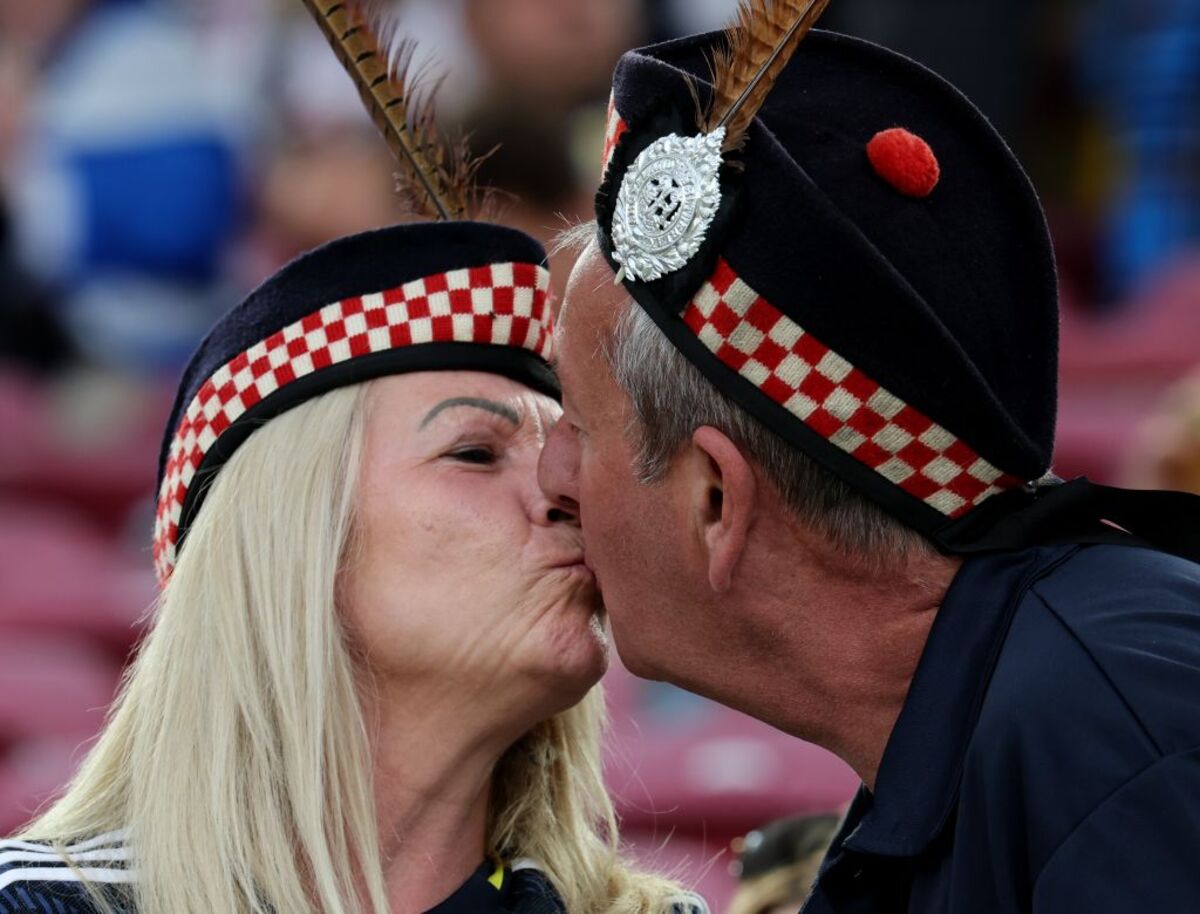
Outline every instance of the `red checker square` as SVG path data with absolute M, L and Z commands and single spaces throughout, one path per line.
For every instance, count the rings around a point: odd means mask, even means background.
M 737 349 L 725 343 L 723 343 L 718 349 L 716 353 L 717 358 L 730 367 L 739 371 L 745 364 L 749 360 L 749 356 Z
M 871 438 L 887 425 L 888 421 L 884 417 L 868 406 L 863 404 L 850 418 L 847 424 L 856 431 L 866 437 Z
M 922 500 L 927 498 L 942 488 L 936 481 L 932 480 L 918 472 L 910 476 L 899 484 L 901 489 Z
M 249 358 L 246 352 L 242 352 L 235 357 L 229 364 L 229 369 L 232 375 L 236 375 L 247 368 L 249 365 Z
M 256 385 L 250 384 L 241 394 L 241 400 L 248 410 L 259 402 L 261 398 Z
M 389 335 L 391 348 L 397 348 L 410 345 L 412 344 L 411 328 L 407 323 L 390 326 Z
M 933 426 L 933 422 L 925 416 L 907 405 L 895 415 L 891 421 L 915 437 L 919 437 Z
M 332 357 L 327 347 L 320 347 L 310 353 L 314 368 L 319 370 L 330 366 L 333 362 Z
M 493 320 L 491 315 L 484 315 L 475 315 L 473 322 L 473 340 L 483 342 L 491 342 Z
M 347 333 L 344 321 L 339 319 L 332 322 L 325 327 L 325 334 L 327 342 L 331 343 L 336 342 L 346 337 Z
M 804 420 L 807 425 L 819 434 L 827 439 L 833 436 L 844 424 L 841 420 L 827 411 L 823 408 L 819 407 Z
M 290 363 L 284 363 L 275 370 L 274 376 L 280 388 L 285 386 L 295 380 L 295 374 Z
M 343 316 L 348 316 L 360 313 L 364 310 L 363 298 L 357 296 L 345 299 L 340 302 L 341 310 Z
M 364 318 L 366 325 L 369 329 L 380 329 L 388 326 L 388 320 L 385 308 L 374 308 L 364 312 Z
M 250 364 L 250 368 L 254 378 L 261 378 L 270 372 L 272 368 L 269 360 L 266 356 L 262 356 Z
M 205 381 L 197 392 L 196 397 L 201 403 L 205 403 L 216 395 L 216 391 L 215 386 L 211 377 Z
M 975 505 L 967 503 L 960 506 L 947 515 L 952 519 L 956 519 L 968 513 Z
M 957 438 L 952 445 L 943 452 L 943 456 L 951 460 L 960 466 L 966 469 L 972 466 L 979 457 L 970 447 Z
M 232 380 L 230 380 L 223 385 L 216 393 L 219 400 L 222 404 L 230 402 L 237 393 L 237 389 Z
M 786 403 L 795 392 L 793 388 L 781 380 L 777 375 L 771 374 L 763 383 L 760 388 L 763 392 L 774 401 L 780 404 Z
M 213 433 L 218 436 L 222 434 L 229 426 L 230 422 L 225 413 L 222 411 L 212 418 L 211 426 Z
M 938 456 L 936 452 L 915 438 L 898 452 L 896 456 L 917 470 L 920 471 Z
M 993 485 L 1002 489 L 1010 489 L 1024 485 L 1024 481 L 1019 478 L 1009 474 L 1004 474 L 995 481 Z
M 424 318 L 431 316 L 427 298 L 423 297 L 418 297 L 408 301 L 406 308 L 409 320 Z
M 384 291 L 380 293 L 385 306 L 400 303 L 405 300 L 405 296 L 402 287 L 396 287 Z
M 964 472 L 959 474 L 945 485 L 948 489 L 972 503 L 990 486 L 968 473 Z
M 431 322 L 432 326 L 432 336 L 435 341 L 452 341 L 454 336 L 453 329 L 453 319 L 449 316 L 439 316 L 432 318 Z
M 691 330 L 693 334 L 698 336 L 701 331 L 707 322 L 705 317 L 695 305 L 692 304 L 688 306 L 683 315 L 683 320 L 686 326 Z
M 351 354 L 351 357 L 359 357 L 368 354 L 370 350 L 369 340 L 366 334 L 357 334 L 349 337 L 348 341 Z
M 299 337 L 288 342 L 286 347 L 288 355 L 292 358 L 297 358 L 307 352 L 307 342 L 303 337 Z
M 891 459 L 892 455 L 872 441 L 868 439 L 852 452 L 854 457 L 872 469 L 876 469 Z
M 304 317 L 301 321 L 301 329 L 305 334 L 310 333 L 318 329 L 322 326 L 322 320 L 319 312 L 314 312 Z
M 800 383 L 799 390 L 818 404 L 823 403 L 826 399 L 837 387 L 837 384 L 817 371 L 810 371 Z M 843 424 L 839 420 L 839 425 Z
M 827 355 L 830 349 L 810 334 L 804 333 L 792 347 L 792 353 L 814 367 Z
M 740 317 L 721 300 L 716 306 L 708 319 L 709 322 L 723 339 L 728 339 L 740 324 Z
M 538 275 L 537 268 L 534 264 L 526 263 L 514 263 L 513 268 L 514 284 L 519 287 L 536 288 Z
M 738 278 L 730 264 L 723 258 L 719 258 L 713 273 L 709 278 L 709 282 L 719 295 L 723 296 Z
M 531 319 L 524 317 L 514 317 L 512 323 L 511 332 L 509 340 L 509 345 L 522 345 L 528 336 L 531 323 Z
M 277 349 L 285 345 L 286 341 L 282 331 L 278 331 L 268 336 L 264 341 L 264 346 L 269 351 Z
M 745 320 L 764 334 L 769 334 L 772 328 L 778 323 L 782 316 L 780 312 L 759 296 L 754 301 L 746 312 Z
M 491 286 L 492 282 L 492 271 L 490 266 L 481 266 L 468 269 L 468 274 L 469 284 L 470 288 L 485 288 Z
M 449 292 L 450 305 L 452 313 L 470 313 L 472 310 L 472 294 L 470 289 L 456 289 Z
M 513 287 L 496 287 L 492 293 L 492 311 L 496 314 L 505 314 L 512 315 L 514 308 L 514 301 L 515 293 Z
M 768 338 L 764 338 L 753 354 L 754 358 L 773 371 L 783 360 L 788 354 L 787 350 Z
M 425 295 L 429 295 L 434 293 L 448 290 L 448 281 L 445 273 L 439 273 L 424 278 L 423 282 L 425 289 Z
M 842 381 L 840 385 L 864 403 L 880 390 L 879 385 L 856 368 L 853 368 Z

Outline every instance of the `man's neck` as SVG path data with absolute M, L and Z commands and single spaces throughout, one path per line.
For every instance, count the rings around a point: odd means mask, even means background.
M 730 590 L 712 614 L 730 622 L 716 621 L 722 645 L 721 678 L 700 672 L 695 681 L 678 683 L 756 717 L 781 730 L 829 749 L 849 764 L 872 790 L 884 750 L 901 710 L 936 614 L 962 560 L 925 552 L 883 569 L 839 554 L 820 537 L 788 530 L 786 548 L 763 549 L 748 557 L 748 566 L 738 576 L 743 583 Z M 738 664 L 729 664 L 732 655 L 743 658 Z

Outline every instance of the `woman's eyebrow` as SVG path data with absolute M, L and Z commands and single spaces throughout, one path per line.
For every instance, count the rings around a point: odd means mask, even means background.
M 458 407 L 471 407 L 487 411 L 506 419 L 518 427 L 521 423 L 521 416 L 511 407 L 502 403 L 482 398 L 470 397 L 455 397 L 444 400 L 431 409 L 421 422 L 419 428 L 423 429 L 438 415 L 445 410 Z

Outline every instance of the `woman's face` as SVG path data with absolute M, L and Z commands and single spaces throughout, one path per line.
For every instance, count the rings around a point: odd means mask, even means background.
M 355 538 L 340 585 L 341 607 L 351 638 L 377 678 L 437 701 L 500 709 L 517 726 L 528 727 L 576 703 L 602 675 L 606 661 L 600 600 L 591 571 L 584 565 L 579 519 L 548 502 L 536 483 L 536 470 L 545 435 L 561 411 L 555 401 L 498 375 L 465 371 L 412 373 L 374 381 L 368 394 L 363 456 L 357 493 Z

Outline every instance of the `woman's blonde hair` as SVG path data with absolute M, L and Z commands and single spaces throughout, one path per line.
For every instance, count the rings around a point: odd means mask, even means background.
M 361 709 L 358 671 L 334 609 L 338 574 L 351 532 L 369 384 L 325 393 L 268 422 L 233 455 L 213 483 L 158 605 L 153 625 L 132 664 L 103 733 L 62 797 L 22 833 L 24 839 L 51 841 L 65 857 L 68 843 L 127 827 L 137 874 L 128 895 L 138 914 L 344 914 L 388 911 L 371 783 L 370 740 Z M 630 870 L 619 857 L 614 812 L 601 778 L 600 744 L 604 702 L 598 686 L 579 705 L 537 726 L 506 753 L 495 771 L 487 850 L 503 859 L 532 858 L 551 880 L 571 914 L 668 911 L 681 890 L 668 880 Z

